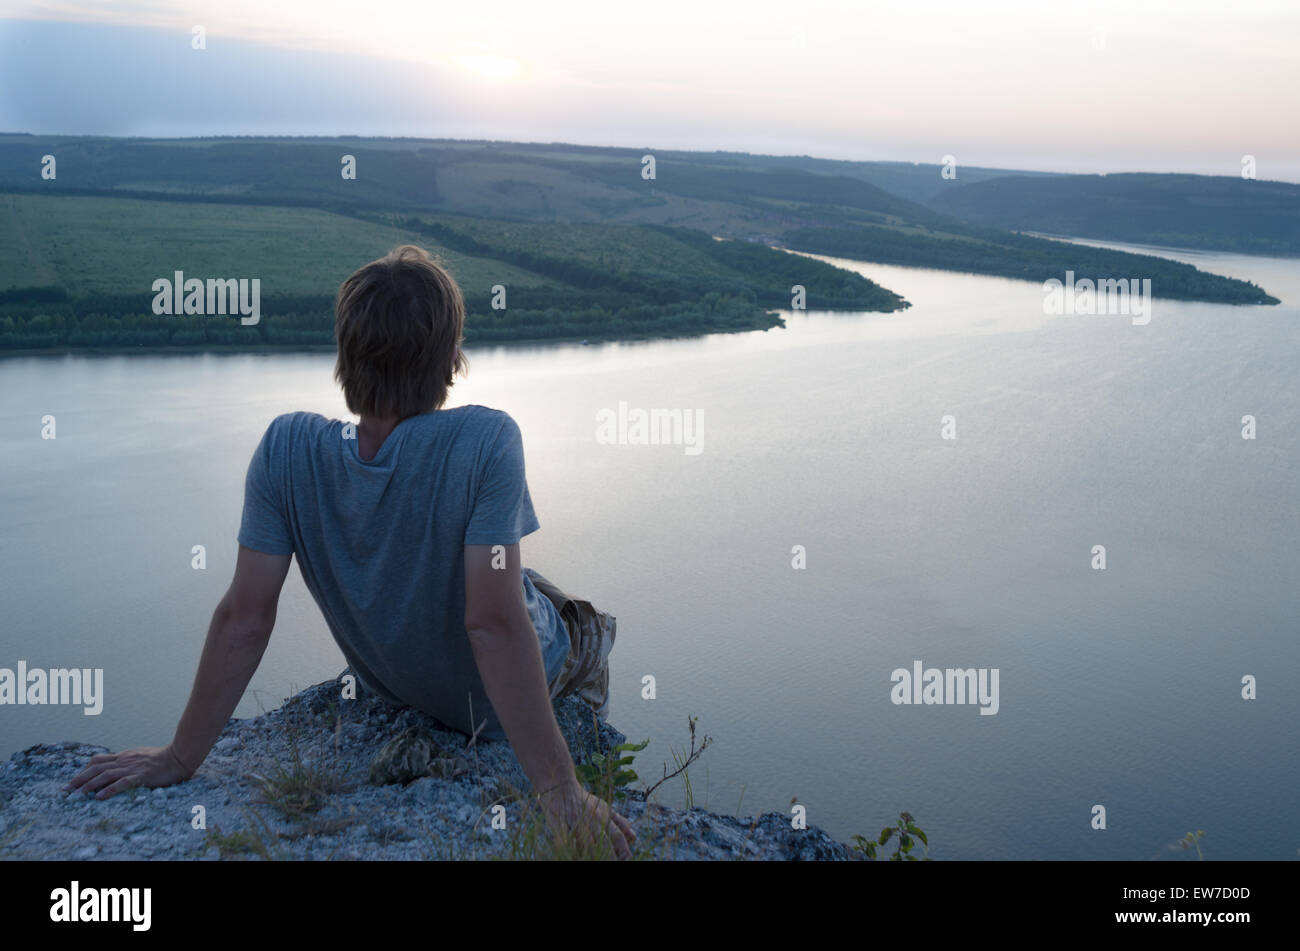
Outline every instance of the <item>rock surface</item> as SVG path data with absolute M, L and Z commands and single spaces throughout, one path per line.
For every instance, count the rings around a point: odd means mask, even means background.
M 414 709 L 393 707 L 359 689 L 356 700 L 341 700 L 341 680 L 306 688 L 275 711 L 247 720 L 232 719 L 197 774 L 188 782 L 161 789 L 136 789 L 104 801 L 60 788 L 103 748 L 71 742 L 38 745 L 13 755 L 0 772 L 0 858 L 105 860 L 172 859 L 407 860 L 551 857 L 534 812 L 527 808 L 527 779 L 506 741 L 467 744 L 466 738 Z M 635 793 L 617 807 L 638 829 L 638 857 L 651 859 L 847 860 L 857 854 L 815 827 L 793 830 L 789 816 L 777 813 L 748 818 L 666 808 Z M 581 701 L 567 697 L 555 706 L 561 729 L 577 761 L 626 740 L 616 729 L 596 722 Z

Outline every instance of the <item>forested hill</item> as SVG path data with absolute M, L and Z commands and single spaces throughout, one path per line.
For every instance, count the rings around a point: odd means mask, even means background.
M 804 287 L 808 309 L 895 311 L 907 306 L 901 296 L 853 272 L 774 249 L 785 248 L 854 259 L 1006 276 L 1025 280 L 1149 278 L 1156 297 L 1244 304 L 1277 303 L 1259 286 L 1157 257 L 1064 244 L 947 216 L 921 202 L 960 190 L 937 166 L 833 162 L 819 159 L 537 144 L 400 139 L 205 139 L 157 140 L 0 135 L 0 347 L 330 345 L 332 292 L 352 268 L 401 242 L 421 243 L 450 262 L 467 293 L 470 340 L 673 336 L 778 326 L 797 286 Z M 176 270 L 212 277 L 259 276 L 271 320 L 250 331 L 222 323 L 175 322 L 149 312 L 151 282 Z M 962 168 L 958 180 L 993 185 L 1005 173 Z M 489 291 L 499 285 L 508 288 L 508 307 L 489 306 Z
M 765 329 L 783 324 L 775 311 L 791 307 L 791 287 L 801 285 L 809 310 L 892 311 L 908 306 L 901 297 L 856 273 L 750 242 L 717 240 L 695 229 L 619 224 L 525 223 L 457 216 L 372 213 L 370 219 L 307 207 L 71 195 L 0 194 L 0 350 L 61 348 L 332 346 L 334 291 L 357 266 L 403 243 L 419 244 L 445 263 L 463 290 L 467 311 L 466 339 L 471 343 L 565 338 L 626 339 Z M 153 313 L 154 280 L 171 279 L 177 269 L 190 278 L 258 279 L 262 318 L 248 325 L 232 319 L 182 319 Z
M 998 177 L 942 191 L 929 200 L 930 207 L 949 215 L 993 227 L 1135 243 L 1280 256 L 1300 256 L 1300 185 L 1271 181 L 1179 174 L 1131 174 Z

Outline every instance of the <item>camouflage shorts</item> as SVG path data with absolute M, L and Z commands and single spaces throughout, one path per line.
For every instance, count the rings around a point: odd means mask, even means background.
M 533 569 L 524 568 L 535 587 L 554 604 L 565 624 L 570 637 L 570 649 L 562 670 L 550 686 L 551 700 L 574 694 L 584 701 L 604 720 L 608 712 L 609 690 L 608 656 L 615 640 L 616 616 L 596 609 L 590 602 L 571 597 Z

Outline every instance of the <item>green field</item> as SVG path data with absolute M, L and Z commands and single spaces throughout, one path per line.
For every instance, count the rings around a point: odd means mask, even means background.
M 360 265 L 405 242 L 424 246 L 452 272 L 466 297 L 468 342 L 569 338 L 643 338 L 771 328 L 782 322 L 770 309 L 789 306 L 792 285 L 805 285 L 810 308 L 890 311 L 907 305 L 899 297 L 854 273 L 747 242 L 717 241 L 698 231 L 637 226 L 522 223 L 451 216 L 352 215 L 311 208 L 70 195 L 0 195 L 0 212 L 8 225 L 0 236 L 0 350 L 199 347 L 328 346 L 333 342 L 332 298 L 340 282 Z M 259 279 L 262 321 L 250 328 L 223 317 L 153 315 L 153 282 L 179 270 L 188 278 Z M 506 309 L 491 307 L 496 285 L 506 288 Z
M 261 278 L 263 295 L 330 295 L 356 267 L 403 243 L 418 243 L 440 258 L 467 291 L 485 293 L 495 283 L 526 285 L 546 283 L 539 277 L 511 266 L 441 248 L 411 232 L 313 209 L 150 201 L 128 199 L 0 194 L 0 288 L 57 285 L 73 296 L 148 294 L 154 278 L 169 277 L 178 268 L 194 276 Z

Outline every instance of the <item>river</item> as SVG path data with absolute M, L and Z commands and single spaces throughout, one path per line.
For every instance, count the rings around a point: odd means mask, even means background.
M 905 296 L 914 306 L 893 315 L 790 312 L 785 329 L 671 341 L 478 348 L 450 403 L 482 403 L 511 412 L 524 433 L 530 489 L 543 528 L 523 543 L 525 563 L 619 617 L 610 720 L 634 740 L 653 739 L 636 764 L 648 780 L 686 743 L 688 714 L 714 742 L 690 775 L 696 804 L 721 812 L 791 811 L 792 799 L 835 837 L 874 833 L 905 809 L 928 834 L 935 858 L 1134 859 L 1188 857 L 1171 843 L 1200 828 L 1207 857 L 1294 859 L 1300 846 L 1299 759 L 1300 490 L 1300 269 L 1295 261 L 1178 251 L 1165 254 L 1260 284 L 1284 304 L 1266 309 L 1155 300 L 1151 319 L 1045 315 L 1041 285 L 988 277 L 839 261 Z M 0 756 L 41 741 L 76 739 L 117 747 L 167 742 L 184 703 L 212 609 L 230 580 L 247 458 L 273 416 L 298 409 L 346 417 L 328 354 L 19 357 L 0 360 L 2 665 L 104 667 L 104 711 L 91 718 L 76 707 L 0 706 Z M 274 639 L 236 715 L 275 707 L 293 690 L 336 675 L 344 664 L 295 568 L 286 584 Z M 997 714 L 971 704 L 894 704 L 891 672 L 923 667 L 997 669 Z M 701 425 L 698 448 L 598 440 L 597 416 L 620 407 L 680 409 Z M 193 545 L 206 546 L 206 569 L 192 568 Z M 41 439 L 44 416 L 55 416 L 57 439 Z M 667 783 L 664 801 L 681 803 L 682 785 Z M 1257 699 L 1242 698 L 1245 676 L 1256 677 Z M 1256 439 L 1241 438 L 1245 415 L 1255 417 Z M 1094 806 L 1105 806 L 1107 828 L 1093 829 Z

